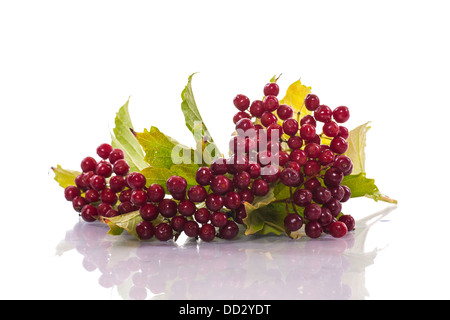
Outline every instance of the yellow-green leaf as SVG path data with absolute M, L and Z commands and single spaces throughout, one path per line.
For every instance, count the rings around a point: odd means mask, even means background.
M 361 125 L 355 128 L 349 132 L 348 143 L 349 146 L 347 151 L 345 154 L 351 159 L 353 164 L 353 168 L 352 175 L 357 175 L 361 173 L 365 173 L 365 154 L 366 138 L 368 130 L 372 127 L 369 126 L 370 121 L 366 123 Z
M 55 175 L 54 180 L 57 181 L 62 188 L 66 188 L 68 186 L 75 185 L 75 178 L 82 172 L 64 169 L 59 165 L 58 164 L 56 168 L 53 167 L 51 168 Z
M 307 94 L 311 93 L 311 87 L 304 86 L 301 82 L 301 80 L 297 80 L 288 87 L 286 94 L 284 98 L 280 100 L 280 104 L 286 104 L 292 107 L 295 113 L 300 113 L 300 119 L 306 115 L 313 113 L 305 108 L 304 101 Z

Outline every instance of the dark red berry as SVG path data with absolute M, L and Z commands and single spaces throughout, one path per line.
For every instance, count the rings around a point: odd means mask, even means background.
M 117 203 L 118 199 L 117 195 L 116 194 L 113 190 L 109 188 L 106 188 L 102 190 L 100 194 L 100 200 L 105 203 L 107 203 L 113 206 Z
M 321 215 L 321 208 L 318 204 L 314 203 L 311 203 L 306 206 L 304 211 L 304 215 L 306 219 L 311 221 L 315 221 L 319 219 Z
M 350 231 L 354 230 L 355 226 L 355 219 L 350 215 L 342 215 L 339 219 L 338 221 L 344 222 L 347 227 L 347 230 Z
M 284 225 L 287 230 L 293 232 L 298 230 L 302 227 L 303 223 L 303 221 L 301 217 L 297 214 L 295 213 L 291 213 L 286 216 L 284 220 Z
M 281 172 L 280 177 L 280 181 L 285 185 L 290 187 L 294 187 L 299 185 L 303 183 L 304 177 L 302 173 L 295 170 L 296 169 L 290 168 L 284 168 Z
M 183 229 L 184 233 L 189 237 L 197 237 L 199 232 L 199 226 L 197 222 L 192 220 L 185 222 Z
M 64 194 L 65 198 L 67 201 L 71 201 L 76 197 L 81 195 L 79 188 L 75 186 L 69 186 L 64 189 Z
M 167 189 L 173 196 L 173 194 L 177 194 L 186 193 L 187 183 L 186 179 L 180 176 L 173 175 L 166 182 Z
M 233 123 L 236 124 L 242 119 L 246 118 L 247 119 L 251 119 L 251 115 L 246 112 L 240 111 L 234 115 L 233 119 Z
M 109 162 L 113 165 L 117 160 L 124 159 L 125 157 L 125 153 L 120 149 L 113 149 L 109 155 L 108 160 L 109 158 Z
M 199 235 L 200 239 L 206 242 L 209 242 L 213 240 L 216 232 L 214 226 L 210 224 L 203 224 L 199 231 Z
M 174 230 L 178 232 L 179 232 L 183 231 L 184 227 L 185 224 L 187 220 L 186 219 L 184 216 L 176 216 L 171 219 L 171 225 L 173 229 Z
M 110 144 L 104 143 L 99 146 L 96 151 L 98 156 L 99 156 L 103 159 L 107 159 L 112 151 L 113 149 L 113 148 Z
M 95 216 L 97 215 L 97 208 L 92 205 L 88 204 L 84 206 L 83 207 L 81 211 L 81 216 L 84 221 L 88 222 L 92 222 L 96 220 Z
M 298 132 L 299 128 L 299 125 L 296 119 L 291 118 L 286 120 L 283 123 L 283 132 L 290 136 L 294 136 Z M 315 133 L 315 130 L 314 131 Z
M 114 163 L 113 168 L 114 173 L 120 176 L 126 176 L 128 173 L 130 169 L 130 167 L 128 163 L 125 159 L 119 159 Z
M 205 201 L 206 207 L 211 211 L 216 211 L 220 210 L 223 206 L 223 200 L 222 196 L 217 194 L 212 193 L 208 195 Z
M 291 136 L 288 141 L 288 145 L 290 149 L 294 150 L 295 149 L 300 149 L 303 145 L 303 139 L 301 137 L 297 136 Z
M 83 172 L 94 171 L 95 171 L 97 165 L 97 161 L 94 158 L 90 157 L 86 157 L 81 161 L 81 165 L 80 165 Z
M 236 108 L 241 111 L 245 111 L 250 105 L 250 101 L 248 97 L 242 94 L 238 94 L 233 100 L 233 102 Z
M 227 173 L 228 171 L 228 166 L 227 162 L 225 158 L 220 158 L 213 160 L 210 167 L 214 175 L 222 175 Z
M 87 204 L 87 202 L 84 197 L 80 196 L 77 196 L 72 200 L 72 204 L 75 211 L 80 212 L 81 212 L 82 208 Z
M 310 221 L 312 222 L 308 222 L 305 226 L 305 232 L 308 237 L 313 238 L 319 238 L 323 231 L 322 227 L 318 221 Z
M 306 108 L 311 111 L 315 111 L 319 106 L 320 105 L 320 101 L 317 95 L 313 94 L 308 94 L 305 99 L 304 103 Z
M 314 112 L 314 116 L 315 120 L 326 123 L 327 122 L 331 120 L 332 116 L 332 112 L 330 108 L 328 106 L 324 105 L 320 105 Z
M 211 190 L 215 193 L 221 195 L 225 193 L 230 189 L 231 181 L 226 177 L 222 175 L 218 175 L 214 177 L 213 178 L 211 182 Z
M 131 203 L 136 206 L 139 207 L 143 206 L 147 201 L 147 193 L 145 190 L 139 189 L 135 189 L 137 190 L 133 190 L 131 194 Z
M 274 82 L 269 82 L 271 83 L 267 83 L 264 87 L 264 89 L 263 91 L 265 96 L 270 96 L 270 95 L 274 96 L 278 96 L 279 92 L 279 88 L 278 84 Z
M 349 110 L 347 107 L 343 106 L 339 106 L 333 110 L 333 117 L 336 122 L 341 123 L 347 122 L 350 116 Z
M 228 220 L 225 226 L 221 227 L 219 230 L 219 236 L 224 239 L 226 240 L 230 240 L 236 237 L 239 231 L 239 228 L 236 223 L 230 220 Z
M 128 174 L 126 178 L 128 186 L 132 189 L 140 189 L 144 188 L 146 184 L 146 180 L 145 176 L 141 173 L 137 172 L 133 172 L 129 174 Z
M 106 188 L 106 181 L 105 177 L 98 175 L 92 175 L 92 176 L 89 180 L 90 187 L 95 190 L 98 191 L 100 191 Z
M 209 210 L 205 208 L 201 208 L 197 210 L 194 215 L 195 219 L 198 223 L 203 223 L 201 224 L 207 223 L 210 219 L 210 215 L 211 215 Z
M 293 200 L 295 204 L 301 207 L 305 207 L 311 203 L 312 199 L 312 193 L 310 190 L 306 189 L 298 189 L 294 192 L 293 196 Z
M 273 113 L 265 111 L 262 115 L 261 118 L 261 124 L 265 127 L 267 127 L 271 125 L 272 124 L 277 123 L 278 119 Z
M 304 140 L 309 141 L 313 140 L 316 135 L 316 129 L 313 125 L 309 124 L 304 124 L 306 125 L 302 125 L 299 130 L 300 130 L 300 137 Z
M 283 104 L 282 106 L 281 104 L 277 110 L 277 113 L 278 117 L 282 120 L 286 120 L 292 117 L 293 115 L 293 110 L 290 106 Z
M 263 101 L 263 104 L 265 111 L 270 112 L 272 112 L 278 109 L 279 106 L 279 102 L 276 96 L 270 95 L 268 97 L 267 95 Z
M 108 162 L 104 160 L 101 160 L 97 165 L 95 171 L 96 174 L 104 177 L 107 178 L 111 176 L 113 172 L 113 168 L 111 164 Z
M 109 183 L 110 187 L 113 192 L 118 193 L 123 191 L 127 184 L 126 182 L 126 178 L 123 176 L 116 175 L 112 177 L 111 177 L 109 181 Z
M 206 190 L 203 186 L 199 185 L 197 185 L 190 188 L 189 189 L 187 194 L 190 201 L 195 202 L 201 202 L 205 201 L 207 195 L 207 191 Z
M 348 143 L 344 138 L 340 136 L 335 136 L 337 137 L 334 137 L 330 144 L 330 147 L 332 151 L 338 154 L 342 154 L 346 152 L 348 148 Z
M 163 200 L 165 196 L 165 191 L 163 187 L 161 185 L 157 184 L 153 184 L 149 186 L 147 192 L 148 201 L 153 202 L 159 202 Z
M 269 191 L 270 188 L 268 183 L 264 180 L 261 178 L 259 178 L 255 180 L 254 181 L 251 188 L 252 191 L 255 196 L 262 196 L 266 195 Z
M 97 212 L 99 216 L 105 216 L 109 211 L 113 209 L 113 208 L 110 204 L 104 203 L 100 203 L 97 207 Z M 131 205 L 130 206 L 129 211 L 125 212 L 121 212 L 120 210 L 119 211 L 120 214 L 125 213 L 132 212 L 134 208 L 133 207 L 130 202 L 125 202 Z M 120 206 L 119 204 L 119 208 L 117 209 L 120 209 Z M 121 208 L 124 209 L 126 208 Z
M 192 201 L 188 200 L 181 200 L 178 205 L 178 211 L 181 215 L 186 216 L 193 216 L 197 209 L 195 205 Z
M 332 236 L 336 238 L 344 237 L 348 230 L 347 231 L 347 227 L 345 223 L 341 221 L 337 221 L 332 223 L 329 225 L 329 231 Z
M 170 218 L 176 215 L 177 211 L 177 204 L 174 200 L 168 199 L 164 199 L 159 203 L 158 207 L 159 211 L 163 217 L 168 218 Z
M 196 171 L 196 175 L 195 178 L 197 183 L 202 186 L 205 186 L 210 184 L 213 177 L 213 172 L 211 168 L 207 167 L 201 167 Z
M 256 100 L 254 101 L 253 101 L 250 107 L 250 113 L 251 113 L 253 117 L 260 118 L 264 112 L 265 111 L 263 103 L 261 100 Z
M 214 212 L 210 217 L 211 224 L 217 227 L 221 227 L 225 226 L 228 220 L 228 218 L 226 214 L 222 212 Z
M 141 216 L 143 220 L 150 221 L 151 221 L 157 218 L 159 213 L 159 211 L 158 207 L 153 204 L 149 203 L 146 204 L 140 207 L 139 211 Z
M 234 192 L 229 192 L 225 194 L 224 199 L 224 206 L 229 209 L 233 210 L 238 208 L 241 204 L 241 199 L 238 193 Z
M 119 214 L 124 214 L 129 213 L 135 211 L 134 209 L 136 208 L 134 206 L 130 201 L 126 201 L 119 204 L 118 209 Z M 108 206 L 111 208 L 112 208 L 110 205 L 105 203 L 101 205 Z M 107 211 L 105 207 L 105 214 L 109 209 Z
M 165 223 L 161 223 L 157 225 L 155 230 L 155 234 L 154 234 L 157 239 L 161 241 L 167 241 L 173 238 L 173 230 L 171 226 L 169 224 Z
M 150 239 L 154 236 L 155 232 L 155 229 L 152 223 L 144 220 L 144 221 L 139 222 L 137 226 L 136 227 L 136 232 L 137 234 L 141 240 L 146 240 Z

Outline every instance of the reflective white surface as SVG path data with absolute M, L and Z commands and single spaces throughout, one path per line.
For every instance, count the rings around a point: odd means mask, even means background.
M 45 1 L 0 1 L 0 31 L 0 42 L 5 49 L 0 51 L 1 150 L 0 217 L 0 299 L 195 299 L 199 298 L 336 299 L 450 299 L 450 243 L 448 234 L 450 181 L 448 166 L 450 45 L 447 39 L 450 26 L 448 1 L 417 2 L 380 0 L 375 4 L 358 1 L 228 1 L 228 6 L 197 1 L 155 1 L 129 2 L 80 0 L 76 3 Z M 137 132 L 154 126 L 187 146 L 195 144 L 180 111 L 180 95 L 189 75 L 197 71 L 193 85 L 197 105 L 211 134 L 224 152 L 234 127 L 231 120 L 236 111 L 231 102 L 236 93 L 244 93 L 253 99 L 261 97 L 263 85 L 274 75 L 283 74 L 279 81 L 282 91 L 299 78 L 331 106 L 347 105 L 351 111 L 349 130 L 371 120 L 366 149 L 366 171 L 382 192 L 399 200 L 398 208 L 364 199 L 353 199 L 344 205 L 343 212 L 354 215 L 358 223 L 356 231 L 341 239 L 325 236 L 316 240 L 302 239 L 295 241 L 282 237 L 241 237 L 232 241 L 159 243 L 155 241 L 141 243 L 126 235 L 115 237 L 106 235 L 106 225 L 82 223 L 63 197 L 63 190 L 50 178 L 49 168 L 58 164 L 76 171 L 82 158 L 94 154 L 97 145 L 109 141 L 115 113 L 130 96 L 130 114 Z

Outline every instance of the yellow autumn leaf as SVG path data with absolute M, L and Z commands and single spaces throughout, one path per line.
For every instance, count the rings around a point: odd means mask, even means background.
M 295 113 L 300 113 L 300 119 L 306 115 L 312 114 L 312 112 L 306 109 L 304 105 L 304 101 L 307 94 L 311 93 L 311 87 L 304 86 L 301 82 L 301 80 L 297 80 L 288 87 L 286 94 L 284 98 L 280 100 L 280 104 L 286 104 L 292 107 Z

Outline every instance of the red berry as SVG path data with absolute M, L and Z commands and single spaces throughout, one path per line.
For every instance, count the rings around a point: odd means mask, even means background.
M 65 200 L 66 199 L 67 201 L 71 201 L 76 197 L 81 195 L 80 190 L 75 186 L 69 186 L 64 189 Z
M 308 141 L 309 141 L 313 140 L 316 135 L 316 129 L 313 125 L 309 124 L 306 124 L 300 127 L 300 137 L 305 140 Z
M 230 240 L 236 237 L 239 231 L 239 228 L 236 223 L 230 220 L 228 220 L 225 226 L 221 227 L 219 230 L 219 236 L 224 239 L 229 240 Z
M 150 221 L 151 221 L 157 218 L 159 213 L 159 211 L 158 207 L 150 203 L 148 203 L 140 207 L 139 211 L 141 216 L 143 220 Z
M 245 118 L 250 119 L 251 119 L 251 115 L 246 112 L 240 111 L 234 115 L 233 119 L 233 123 L 235 124 L 240 120 Z
M 165 191 L 163 187 L 161 185 L 157 184 L 154 184 L 150 185 L 147 191 L 148 200 L 151 202 L 159 202 L 163 200 L 165 196 Z
M 97 215 L 97 208 L 92 205 L 88 204 L 84 206 L 83 207 L 81 211 L 81 216 L 84 221 L 88 222 L 92 222 L 96 220 L 95 216 Z
M 298 230 L 302 227 L 303 223 L 303 221 L 301 217 L 297 214 L 295 213 L 291 213 L 286 216 L 284 220 L 284 225 L 287 230 L 293 232 Z
M 166 182 L 166 186 L 168 191 L 173 195 L 174 194 L 180 194 L 186 192 L 187 184 L 187 183 L 186 179 L 180 176 L 175 175 L 170 177 L 169 178 Z
M 84 197 L 80 196 L 77 196 L 72 200 L 72 204 L 75 211 L 80 212 L 81 212 L 82 208 L 87 204 L 87 202 Z
M 100 191 L 106 188 L 106 181 L 105 177 L 98 175 L 91 175 L 93 176 L 89 179 L 89 183 L 91 187 L 91 188 L 97 191 Z
M 142 240 L 146 240 L 150 239 L 154 236 L 155 232 L 155 228 L 154 228 L 153 224 L 147 221 L 140 221 L 136 227 L 136 232 L 140 239 Z
M 345 106 L 339 106 L 333 110 L 333 117 L 336 122 L 341 123 L 347 122 L 350 116 L 349 109 Z
M 332 236 L 336 238 L 339 238 L 344 236 L 347 232 L 347 227 L 345 223 L 341 221 L 337 221 L 332 223 L 329 225 L 329 231 Z
M 331 110 L 328 106 L 324 105 L 320 105 L 314 112 L 314 116 L 315 120 L 326 123 L 327 122 L 331 120 L 332 116 L 333 115 Z
M 267 83 L 264 87 L 264 89 L 263 91 L 265 96 L 273 95 L 274 96 L 278 96 L 279 92 L 279 88 L 278 84 L 274 82 L 269 82 L 271 83 Z
M 124 152 L 120 149 L 113 149 L 109 155 L 108 159 L 112 165 L 118 160 L 126 158 Z
M 132 191 L 131 198 L 131 203 L 138 207 L 140 207 L 144 205 L 147 201 L 147 192 L 141 189 L 136 189 Z
M 322 130 L 325 135 L 329 137 L 334 137 L 338 135 L 339 131 L 339 127 L 337 123 L 333 121 L 326 122 L 323 126 Z
M 261 100 L 256 100 L 254 101 L 253 101 L 250 107 L 250 113 L 251 113 L 253 117 L 260 118 L 264 112 L 265 111 L 263 103 Z
M 146 179 L 144 175 L 138 172 L 133 172 L 129 174 L 128 174 L 126 178 L 128 186 L 132 189 L 140 189 L 144 188 L 146 183 Z
M 99 146 L 96 151 L 98 156 L 99 156 L 103 159 L 107 159 L 112 151 L 113 149 L 113 148 L 110 144 L 104 143 Z
M 96 160 L 94 158 L 90 157 L 86 157 L 81 161 L 81 165 L 80 165 L 83 172 L 94 171 L 95 171 L 97 164 Z
M 291 118 L 286 120 L 283 123 L 283 129 L 286 134 L 290 136 L 294 136 L 298 131 L 299 129 L 299 125 L 296 119 Z M 315 133 L 315 130 L 314 131 Z
M 96 174 L 104 177 L 107 178 L 111 176 L 113 172 L 113 168 L 111 164 L 109 162 L 102 160 L 97 165 L 95 171 Z
M 221 227 L 225 226 L 228 220 L 228 218 L 226 214 L 222 212 L 215 212 L 210 216 L 210 220 L 213 225 L 217 227 Z
M 278 117 L 282 120 L 286 120 L 292 117 L 293 115 L 293 110 L 290 106 L 283 104 L 282 106 L 281 104 L 277 110 L 277 113 Z
M 339 219 L 339 221 L 343 222 L 347 226 L 347 230 L 350 231 L 354 230 L 355 226 L 355 219 L 350 215 L 342 215 Z
M 278 109 L 279 107 L 279 102 L 276 96 L 272 95 L 268 95 L 270 96 L 266 96 L 263 102 L 263 104 L 265 111 L 270 112 L 272 112 Z
M 319 106 L 320 105 L 320 101 L 317 95 L 313 94 L 308 94 L 305 99 L 304 103 L 306 108 L 311 111 L 315 111 Z
M 197 210 L 194 215 L 196 221 L 203 224 L 208 222 L 210 219 L 210 215 L 211 215 L 209 210 L 205 208 L 201 208 Z
M 261 124 L 265 127 L 267 127 L 272 124 L 277 123 L 278 119 L 277 118 L 273 113 L 267 111 L 263 113 L 261 117 Z
M 241 111 L 245 111 L 250 105 L 250 101 L 248 97 L 244 95 L 240 94 L 238 94 L 233 100 L 233 102 L 236 108 Z
M 173 230 L 171 226 L 169 224 L 165 223 L 161 223 L 159 224 L 158 224 L 155 230 L 155 236 L 158 240 L 163 241 L 167 241 L 173 238 Z
M 189 237 L 197 237 L 199 232 L 199 226 L 197 222 L 192 220 L 185 222 L 183 229 L 184 233 Z
M 128 174 L 130 167 L 128 163 L 125 159 L 119 159 L 114 163 L 113 168 L 114 173 L 121 176 L 125 176 Z
M 210 224 L 205 224 L 200 228 L 199 233 L 199 235 L 200 239 L 206 242 L 209 242 L 213 240 L 216 232 L 214 226 Z

